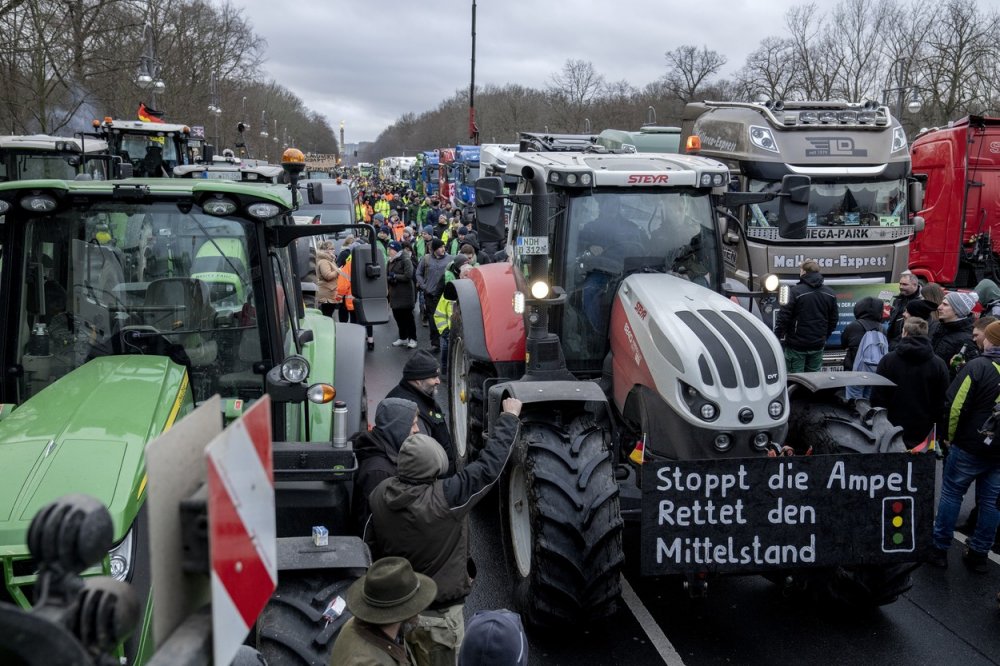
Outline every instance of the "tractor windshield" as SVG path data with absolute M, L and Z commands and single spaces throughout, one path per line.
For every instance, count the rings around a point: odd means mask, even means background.
M 586 366 L 601 362 L 607 350 L 610 313 L 616 291 L 623 278 L 629 274 L 639 272 L 668 273 L 714 289 L 721 282 L 721 267 L 718 257 L 717 241 L 710 196 L 705 190 L 678 188 L 649 190 L 620 188 L 611 190 L 596 190 L 590 195 L 574 196 L 569 199 L 567 214 L 566 237 L 562 242 L 567 260 L 561 270 L 569 297 L 563 320 L 563 333 L 568 342 L 566 352 L 568 363 Z
M 183 163 L 179 154 L 177 144 L 173 138 L 141 133 L 128 133 L 120 135 L 120 144 L 117 154 L 132 163 L 135 177 L 160 177 L 169 176 L 172 168 Z
M 252 365 L 262 358 L 250 274 L 253 258 L 250 253 L 252 225 L 237 219 L 215 217 L 169 204 L 96 203 L 83 210 L 71 209 L 52 216 L 29 219 L 23 224 L 24 240 L 16 359 L 23 368 L 19 393 L 23 400 L 97 356 L 135 354 L 165 355 L 188 367 L 197 400 L 217 392 L 239 395 L 237 381 L 252 373 Z M 257 394 L 262 387 L 261 377 L 257 376 Z
M 48 153 L 39 151 L 4 151 L 0 157 L 0 181 L 36 179 L 57 179 L 72 180 L 79 174 L 87 174 L 92 180 L 103 180 L 107 178 L 105 157 L 91 157 L 82 161 L 81 156 L 55 152 Z

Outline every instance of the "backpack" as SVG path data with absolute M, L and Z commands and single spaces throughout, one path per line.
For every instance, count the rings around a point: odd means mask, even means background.
M 880 329 L 876 328 L 868 331 L 864 334 L 859 344 L 858 351 L 855 357 L 852 369 L 856 371 L 867 372 L 875 372 L 879 362 L 888 350 L 888 342 L 886 336 Z
M 861 372 L 874 373 L 881 359 L 888 352 L 888 342 L 886 336 L 880 329 L 876 328 L 868 331 L 864 334 L 859 344 L 858 350 L 854 360 L 852 370 Z M 847 386 L 846 391 L 847 399 L 870 398 L 872 386 Z

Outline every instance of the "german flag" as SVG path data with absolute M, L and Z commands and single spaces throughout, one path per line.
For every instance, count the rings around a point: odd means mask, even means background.
M 936 431 L 936 423 L 926 438 L 920 443 L 911 449 L 910 452 L 915 454 L 924 453 L 932 453 L 940 455 L 940 448 L 938 445 Z
M 137 116 L 140 121 L 146 122 L 163 123 L 162 114 L 163 113 L 149 107 L 144 103 L 140 103 L 137 112 Z

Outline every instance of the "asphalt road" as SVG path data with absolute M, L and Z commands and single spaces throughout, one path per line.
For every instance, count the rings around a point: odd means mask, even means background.
M 962 544 L 956 540 L 951 551 L 951 566 L 946 571 L 923 566 L 914 573 L 914 587 L 893 604 L 865 612 L 842 612 L 809 600 L 783 594 L 780 587 L 758 576 L 713 579 L 706 599 L 690 600 L 678 580 L 645 580 L 638 575 L 638 558 L 629 553 L 639 536 L 629 528 L 625 535 L 627 558 L 624 600 L 617 614 L 596 628 L 579 627 L 565 633 L 529 632 L 530 664 L 588 664 L 641 666 L 666 663 L 692 666 L 726 664 L 866 664 L 918 666 L 1000 664 L 1000 616 L 996 596 L 1000 588 L 1000 557 L 991 554 L 990 571 L 984 575 L 972 573 L 960 563 Z M 500 529 L 495 492 L 473 513 L 471 535 L 479 575 L 466 606 L 467 617 L 479 609 L 513 607 Z M 376 350 L 369 353 L 366 381 L 372 419 L 378 401 L 399 381 L 402 366 L 411 352 L 390 347 L 397 329 L 392 323 L 375 328 Z M 422 346 L 427 347 L 427 328 L 418 328 Z M 443 386 L 437 400 L 446 406 Z

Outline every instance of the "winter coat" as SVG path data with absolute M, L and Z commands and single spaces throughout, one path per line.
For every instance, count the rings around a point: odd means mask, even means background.
M 416 278 L 417 286 L 427 294 L 439 296 L 443 285 L 443 276 L 449 264 L 456 258 L 447 254 L 440 257 L 435 256 L 432 252 L 422 257 L 419 263 L 416 274 Z
M 939 417 L 950 379 L 947 364 L 934 354 L 928 336 L 903 336 L 896 347 L 880 360 L 876 373 L 895 382 L 895 387 L 872 387 L 871 405 L 886 408 L 889 421 L 894 425 L 903 427 L 903 439 L 908 448 L 915 446 L 924 440 Z
M 373 558 L 400 556 L 408 558 L 415 571 L 432 577 L 438 585 L 438 593 L 431 608 L 437 609 L 463 602 L 471 590 L 468 515 L 502 473 L 519 430 L 519 420 L 512 415 L 504 413 L 498 417 L 488 442 L 477 459 L 453 476 L 441 479 L 422 478 L 409 471 L 404 460 L 400 459 L 399 476 L 384 480 L 371 494 L 372 519 L 365 533 L 365 540 L 371 545 Z
M 434 438 L 442 447 L 448 456 L 449 466 L 448 475 L 454 474 L 455 451 L 451 433 L 441 408 L 433 397 L 429 396 L 416 388 L 404 378 L 385 397 L 403 398 L 415 402 L 418 406 L 420 431 Z
M 337 293 L 337 284 L 339 273 L 333 255 L 327 250 L 318 250 L 316 254 L 316 300 L 317 304 L 326 303 L 338 303 L 342 300 Z
M 886 337 L 890 343 L 890 349 L 894 348 L 901 336 L 904 321 L 903 316 L 907 305 L 912 301 L 921 299 L 920 290 L 919 288 L 912 295 L 908 296 L 901 293 L 895 296 L 891 302 L 891 308 L 888 320 Z
M 405 252 L 398 252 L 394 257 L 390 259 L 387 266 L 388 286 L 388 302 L 391 309 L 398 309 L 411 308 L 416 304 L 416 299 L 413 279 L 414 275 L 413 264 Z
M 391 640 L 376 625 L 372 625 L 351 617 L 344 625 L 335 641 L 329 664 L 337 666 L 407 666 L 417 663 L 407 647 Z
M 1000 348 L 995 348 L 987 351 L 982 355 L 968 362 L 948 388 L 946 396 L 947 414 L 947 441 L 971 454 L 994 460 L 1000 460 L 1000 437 L 987 445 L 978 430 L 991 415 L 1000 393 Z
M 855 320 L 847 325 L 842 332 L 841 344 L 845 350 L 844 370 L 852 370 L 861 341 L 866 332 L 878 329 L 881 325 L 884 303 L 881 299 L 873 297 L 866 297 L 859 300 L 854 307 Z
M 971 317 L 965 317 L 951 322 L 938 321 L 938 325 L 931 336 L 931 342 L 934 352 L 948 364 L 951 359 L 962 347 L 966 345 L 966 359 L 978 356 L 978 351 L 972 337 L 974 323 Z
M 835 329 L 838 322 L 838 308 L 835 293 L 823 284 L 824 279 L 821 273 L 813 272 L 804 274 L 790 292 L 789 302 L 781 307 L 775 318 L 775 335 L 784 341 L 786 347 L 798 351 L 815 351 L 824 349 L 827 339 Z

